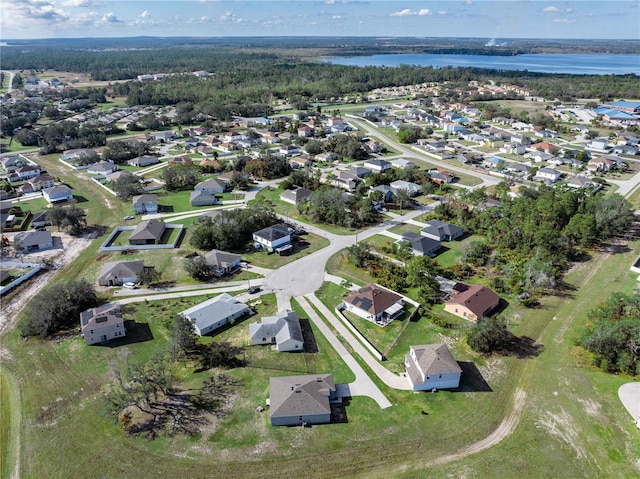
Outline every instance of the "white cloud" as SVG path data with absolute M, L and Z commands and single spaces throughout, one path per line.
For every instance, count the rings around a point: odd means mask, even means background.
M 328 5 L 332 5 L 335 4 L 335 0 L 325 0 L 325 2 L 324 3 Z
M 104 14 L 101 18 L 100 23 L 106 24 L 113 23 L 123 23 L 123 21 L 119 19 L 112 13 L 106 13 L 108 14 Z
M 345 18 L 341 15 L 335 15 L 331 17 L 333 18 L 331 19 L 335 20 L 339 20 Z
M 549 6 L 545 8 L 544 7 L 543 12 L 549 12 L 553 13 L 561 11 L 556 7 L 554 6 Z
M 410 16 L 417 15 L 417 12 L 410 9 L 403 9 L 405 10 L 398 11 L 390 14 L 390 16 L 399 17 L 406 16 Z
M 446 15 L 447 13 L 446 11 L 442 10 L 438 12 L 438 15 Z
M 147 18 L 151 16 L 149 12 L 146 10 L 142 12 L 139 16 L 141 18 Z
M 432 15 L 432 11 L 428 9 L 420 9 L 418 13 L 419 16 L 425 16 Z
M 65 0 L 60 3 L 61 6 L 68 7 L 74 7 L 93 8 L 100 7 L 104 5 L 102 2 L 94 0 Z
M 465 3 L 467 5 L 471 5 L 475 2 L 472 0 L 465 0 L 464 4 Z
M 577 21 L 573 19 L 561 18 L 554 18 L 552 21 L 552 22 L 557 23 L 562 23 L 566 24 L 570 23 L 574 23 Z

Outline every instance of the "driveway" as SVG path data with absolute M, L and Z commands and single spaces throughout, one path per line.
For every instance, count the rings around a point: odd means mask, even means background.
M 632 382 L 621 385 L 618 391 L 618 395 L 622 403 L 631 415 L 638 428 L 640 428 L 640 382 Z

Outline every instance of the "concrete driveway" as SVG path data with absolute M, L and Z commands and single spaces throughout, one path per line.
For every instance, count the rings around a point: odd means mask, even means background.
M 622 403 L 631 415 L 636 425 L 640 428 L 640 382 L 630 382 L 622 385 L 618 391 L 618 395 Z

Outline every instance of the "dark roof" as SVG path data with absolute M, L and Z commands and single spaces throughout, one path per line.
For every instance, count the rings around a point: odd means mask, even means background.
M 427 233 L 438 236 L 441 238 L 444 236 L 455 236 L 463 232 L 463 229 L 457 226 L 434 219 L 429 221 L 425 227 L 421 231 Z
M 242 258 L 240 255 L 219 250 L 212 250 L 205 255 L 205 259 L 208 265 L 220 267 L 224 268 L 228 267 L 235 262 Z
M 152 239 L 159 240 L 162 236 L 166 227 L 165 223 L 161 220 L 152 219 L 144 221 L 138 224 L 129 238 L 130 242 L 131 240 Z
M 146 203 L 150 202 L 157 203 L 157 195 L 155 194 L 141 194 L 143 195 L 138 195 L 133 197 L 132 200 L 133 204 L 140 203 Z
M 350 294 L 344 301 L 352 305 L 375 315 L 377 315 L 383 312 L 403 298 L 400 295 L 380 288 L 373 284 L 368 284 L 361 288 L 357 291 Z
M 402 240 L 408 242 L 414 250 L 418 251 L 425 254 L 435 251 L 441 247 L 440 241 L 412 232 L 408 232 L 403 235 Z
M 253 233 L 254 235 L 264 239 L 268 241 L 272 242 L 290 235 L 290 232 L 288 227 L 282 224 L 278 224 L 263 229 Z
M 118 322 L 122 322 L 122 311 L 120 305 L 115 304 L 106 304 L 98 307 L 86 310 L 80 313 L 81 325 L 81 329 L 85 329 L 93 319 L 97 323 L 101 323 L 111 321 Z

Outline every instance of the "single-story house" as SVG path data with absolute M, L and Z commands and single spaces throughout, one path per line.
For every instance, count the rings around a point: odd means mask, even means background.
M 241 260 L 241 256 L 237 254 L 227 252 L 219 250 L 212 250 L 205 254 L 205 260 L 210 267 L 214 275 L 219 276 L 230 273 L 240 266 Z
M 224 293 L 190 308 L 179 313 L 193 324 L 196 334 L 203 336 L 247 314 L 252 314 L 252 311 L 243 303 L 226 293 Z
M 310 201 L 312 191 L 302 187 L 291 190 L 285 190 L 280 196 L 281 200 L 294 205 L 297 205 L 301 203 Z
M 118 165 L 110 162 L 100 162 L 92 164 L 87 170 L 87 173 L 92 174 L 102 175 L 106 175 L 114 172 L 119 169 Z
M 411 197 L 416 196 L 420 194 L 422 190 L 420 185 L 410 182 L 402 180 L 397 180 L 389 184 L 391 187 L 397 191 L 400 190 L 405 190 Z
M 265 249 L 270 252 L 275 251 L 280 248 L 286 247 L 291 245 L 291 230 L 286 225 L 278 224 L 263 229 L 253 233 L 254 247 Z
M 393 188 L 387 185 L 378 185 L 371 190 L 374 191 L 378 191 L 382 192 L 382 198 L 384 202 L 389 203 L 393 202 L 395 198 L 396 192 Z
M 140 167 L 144 167 L 156 164 L 160 162 L 160 159 L 156 156 L 148 155 L 144 155 L 132 159 L 127 162 L 128 166 Z
M 419 256 L 428 256 L 433 257 L 442 246 L 440 241 L 423 235 L 411 232 L 407 232 L 402 237 L 401 241 L 409 244 L 414 255 Z
M 385 325 L 402 314 L 403 308 L 403 300 L 401 296 L 393 292 L 370 283 L 352 293 L 342 301 L 342 308 L 347 310 L 365 319 L 380 325 Z
M 384 173 L 392 168 L 391 163 L 385 160 L 377 159 L 371 160 L 366 160 L 363 166 L 367 168 L 376 173 Z
M 301 152 L 300 148 L 296 145 L 283 145 L 279 148 L 278 152 L 282 155 L 287 156 L 292 156 L 298 154 L 302 153 Z
M 589 179 L 583 176 L 578 175 L 574 175 L 567 180 L 567 186 L 574 188 L 585 188 L 590 187 L 594 184 Z
M 218 204 L 222 204 L 222 196 L 218 194 L 203 190 L 196 190 L 190 193 L 190 202 L 192 206 L 210 206 Z
M 102 306 L 84 311 L 80 313 L 80 317 L 81 333 L 87 345 L 103 343 L 115 338 L 124 337 L 126 333 L 120 305 L 107 304 Z
M 336 389 L 334 379 L 331 374 L 279 377 L 270 377 L 270 418 L 272 426 L 300 426 L 308 424 L 323 424 L 331 422 L 331 400 L 336 399 Z
M 413 161 L 402 158 L 401 158 L 394 160 L 390 161 L 390 165 L 391 164 L 393 168 L 404 169 L 412 169 L 417 168 L 417 166 Z
M 420 234 L 426 237 L 441 241 L 451 241 L 462 236 L 464 232 L 463 228 L 438 220 L 432 220 L 427 222 L 425 227 L 421 229 Z
M 221 180 L 215 178 L 211 178 L 206 180 L 202 181 L 195 185 L 194 191 L 202 191 L 210 193 L 216 193 L 220 194 L 225 192 L 227 188 L 227 183 Z
M 166 228 L 166 224 L 161 220 L 152 219 L 140 222 L 129 237 L 129 245 L 141 245 L 158 244 Z
M 17 233 L 14 237 L 14 243 L 17 249 L 24 253 L 43 250 L 53 247 L 53 239 L 51 233 L 48 231 L 25 231 Z
M 457 283 L 453 288 L 450 298 L 445 302 L 445 310 L 460 317 L 471 321 L 476 322 L 498 306 L 500 298 L 497 294 L 490 289 L 480 285 L 469 285 L 462 283 Z
M 51 223 L 47 218 L 47 214 L 46 210 L 41 212 L 35 213 L 31 218 L 31 226 L 34 228 L 38 228 L 51 225 Z
M 132 202 L 135 214 L 154 214 L 158 212 L 158 203 L 156 194 L 143 194 L 132 197 Z
M 98 276 L 98 283 L 102 286 L 120 286 L 125 283 L 131 282 L 135 283 L 138 282 L 138 276 L 144 269 L 144 260 L 136 260 L 134 261 L 108 262 L 103 265 Z
M 411 386 L 413 391 L 430 391 L 434 389 L 445 389 L 456 388 L 459 386 L 462 370 L 448 348 L 444 343 L 426 345 L 410 346 L 410 352 L 405 356 L 406 376 Z
M 252 345 L 259 345 L 270 344 L 275 345 L 278 351 L 302 351 L 304 342 L 302 331 L 297 313 L 293 311 L 285 310 L 277 313 L 273 316 L 263 317 L 260 322 L 254 323 L 249 325 L 249 332 Z
M 370 168 L 360 167 L 357 166 L 348 171 L 358 178 L 362 179 L 367 177 L 371 175 L 373 171 Z
M 0 163 L 4 171 L 8 172 L 12 172 L 21 167 L 28 165 L 29 163 L 27 159 L 19 155 L 15 154 L 10 154 L 12 155 L 5 156 L 0 159 Z
M 58 185 L 60 186 L 55 186 L 42 190 L 43 197 L 51 204 L 62 203 L 66 202 L 73 201 L 73 196 L 71 188 L 63 185 Z
M 306 155 L 297 155 L 289 159 L 289 166 L 293 169 L 299 169 L 306 168 L 312 165 L 312 161 L 310 157 Z
M 431 170 L 429 172 L 432 182 L 438 184 L 447 184 L 452 183 L 455 179 L 455 174 L 447 170 L 442 169 L 438 167 L 437 169 Z
M 547 182 L 548 183 L 554 183 L 560 179 L 563 173 L 559 171 L 552 168 L 541 168 L 535 173 L 534 180 Z

